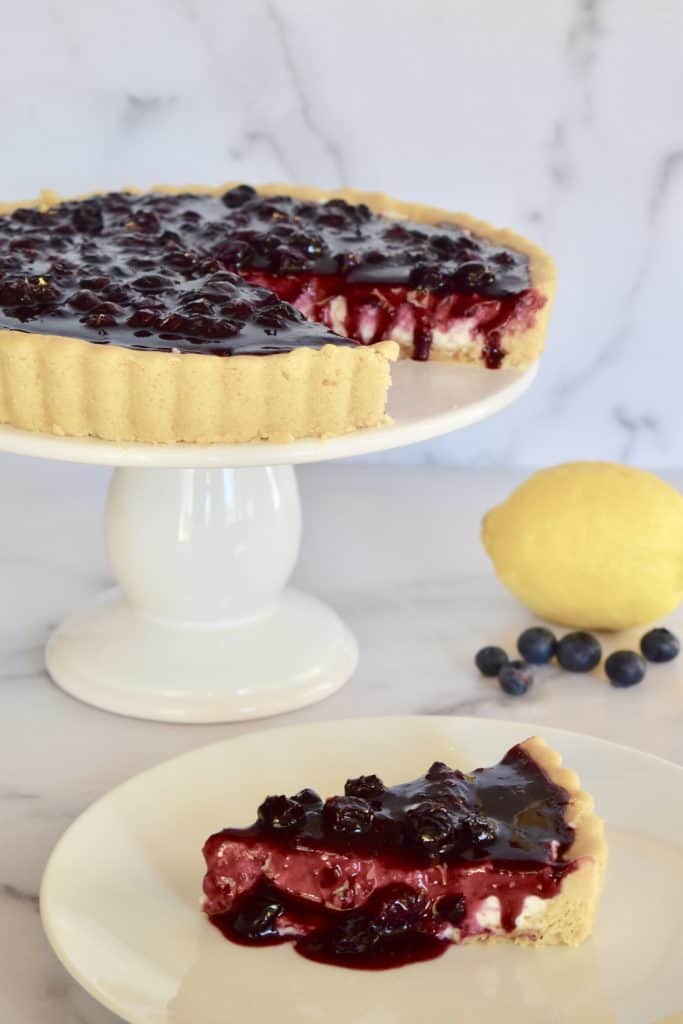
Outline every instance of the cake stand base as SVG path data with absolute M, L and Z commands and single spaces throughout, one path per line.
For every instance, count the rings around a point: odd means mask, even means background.
M 358 658 L 356 640 L 334 612 L 314 598 L 286 588 L 300 551 L 301 515 L 294 465 L 388 450 L 467 427 L 500 411 L 521 396 L 535 376 L 536 367 L 524 373 L 403 360 L 394 368 L 389 403 L 390 423 L 331 439 L 304 439 L 285 444 L 193 445 L 122 444 L 95 439 L 48 436 L 0 425 L 0 451 L 115 467 L 108 498 L 106 520 L 109 553 L 117 589 L 66 620 L 49 641 L 46 657 L 49 674 L 63 690 L 87 703 L 119 714 L 168 722 L 227 722 L 270 716 L 321 700 L 341 687 L 353 674 Z M 334 556 L 334 537 L 328 548 Z
M 337 615 L 318 599 L 293 589 L 285 590 L 272 613 L 236 626 L 181 626 L 148 621 L 136 614 L 117 589 L 71 617 L 51 636 L 46 653 L 47 670 L 62 689 L 82 701 L 121 715 L 167 722 L 202 723 L 246 720 L 285 712 L 322 700 L 341 687 L 354 671 L 359 654 L 355 638 Z

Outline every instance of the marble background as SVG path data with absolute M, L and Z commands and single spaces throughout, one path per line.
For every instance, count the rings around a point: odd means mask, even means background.
M 517 407 L 472 431 L 386 456 L 390 459 L 531 465 L 578 457 L 606 457 L 652 465 L 683 464 L 683 432 L 679 410 L 683 355 L 679 304 L 683 229 L 683 6 L 675 0 L 458 0 L 347 0 L 335 5 L 312 0 L 35 0 L 7 6 L 0 43 L 0 197 L 21 199 L 48 185 L 66 193 L 130 183 L 288 179 L 330 186 L 352 184 L 472 212 L 527 233 L 550 248 L 560 266 L 561 286 L 547 354 L 535 388 Z

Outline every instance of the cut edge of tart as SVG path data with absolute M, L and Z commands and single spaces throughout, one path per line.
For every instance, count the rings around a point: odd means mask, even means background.
M 542 769 L 554 784 L 566 790 L 569 798 L 565 811 L 565 821 L 574 831 L 573 842 L 566 854 L 566 860 L 577 863 L 577 868 L 564 877 L 560 891 L 546 906 L 540 905 L 535 912 L 527 915 L 523 932 L 512 936 L 514 941 L 537 945 L 557 944 L 575 946 L 589 938 L 593 931 L 607 863 L 608 851 L 603 820 L 595 813 L 593 797 L 581 788 L 580 776 L 572 769 L 565 767 L 561 756 L 540 737 L 533 736 L 520 745 Z M 529 932 L 537 934 L 537 938 L 530 938 Z
M 464 774 L 437 762 L 421 780 L 388 788 L 374 775 L 347 782 L 346 798 L 334 797 L 323 803 L 312 790 L 303 790 L 293 798 L 270 797 L 262 805 L 256 825 L 246 829 L 225 829 L 207 839 L 204 912 L 227 938 L 250 945 L 294 940 L 296 951 L 311 959 L 353 967 L 384 968 L 440 955 L 450 944 L 477 941 L 511 941 L 527 945 L 578 945 L 592 934 L 607 860 L 603 821 L 594 813 L 592 797 L 582 789 L 576 772 L 563 766 L 561 756 L 538 736 L 512 747 L 498 765 Z M 372 830 L 364 837 L 358 830 L 349 840 L 334 831 L 335 821 L 361 828 L 364 802 L 374 808 Z M 450 848 L 428 849 L 439 837 L 445 815 L 463 815 Z M 416 854 L 415 835 L 421 844 Z
M 542 349 L 555 287 L 555 271 L 551 258 L 541 249 L 509 229 L 497 229 L 473 217 L 351 189 L 325 190 L 302 186 L 271 184 L 256 187 L 254 194 L 265 197 L 283 196 L 319 204 L 338 199 L 389 218 L 429 225 L 453 225 L 489 243 L 516 251 L 528 260 L 529 288 L 515 296 L 513 315 L 504 317 L 500 330 L 490 330 L 490 308 L 501 304 L 478 299 L 441 334 L 432 328 L 441 314 L 436 291 L 412 291 L 410 303 L 396 298 L 385 330 L 368 335 L 364 299 L 372 285 L 361 285 L 355 318 L 340 316 L 333 297 L 316 301 L 316 317 L 327 326 L 330 344 L 307 346 L 305 328 L 295 350 L 257 355 L 238 353 L 222 358 L 199 351 L 156 351 L 116 344 L 98 344 L 96 339 L 25 329 L 0 329 L 0 420 L 20 428 L 66 436 L 93 436 L 114 441 L 214 443 L 240 443 L 259 439 L 285 443 L 303 437 L 330 437 L 385 423 L 391 361 L 400 355 L 524 369 L 537 359 Z M 291 278 L 237 270 L 248 284 L 270 287 L 275 295 L 303 310 L 308 297 L 291 295 Z M 147 191 L 127 187 L 126 193 L 135 197 L 151 194 L 220 196 L 235 186 L 234 182 L 215 187 L 158 185 Z M 0 205 L 0 217 L 22 208 L 46 210 L 71 201 L 47 190 L 36 200 Z M 418 355 L 418 329 L 421 307 L 429 305 L 429 343 Z M 388 285 L 376 303 L 387 303 Z M 91 193 L 78 201 L 109 193 Z
M 340 198 L 353 205 L 364 204 L 373 212 L 392 219 L 411 221 L 427 225 L 452 224 L 498 246 L 511 249 L 526 256 L 529 262 L 530 291 L 539 298 L 527 323 L 500 332 L 499 347 L 503 354 L 497 366 L 504 368 L 526 369 L 536 362 L 543 350 L 557 285 L 557 274 L 554 262 L 546 250 L 509 228 L 498 228 L 483 220 L 467 213 L 450 211 L 424 204 L 400 200 L 380 192 L 367 192 L 350 188 L 323 190 L 313 186 L 269 183 L 254 187 L 257 193 L 266 196 L 286 195 L 299 199 L 318 203 Z M 485 365 L 481 345 L 474 336 L 469 344 L 464 343 L 455 348 L 431 345 L 428 358 L 466 364 Z M 413 342 L 397 334 L 392 340 L 399 342 L 402 358 L 410 358 L 413 352 Z M 205 186 L 191 186 L 196 192 L 219 193 L 237 186 L 238 182 L 229 182 L 216 189 Z M 176 187 L 159 184 L 152 191 L 178 192 Z

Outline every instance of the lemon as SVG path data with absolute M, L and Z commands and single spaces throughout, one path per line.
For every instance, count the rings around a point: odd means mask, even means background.
M 675 609 L 683 597 L 683 495 L 651 473 L 622 465 L 598 462 L 574 462 L 536 472 L 503 503 L 490 511 L 483 520 L 483 543 L 503 584 L 539 616 L 564 625 L 592 629 L 622 629 L 653 621 Z

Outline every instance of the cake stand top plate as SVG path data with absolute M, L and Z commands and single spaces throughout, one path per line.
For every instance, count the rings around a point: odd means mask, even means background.
M 530 385 L 538 371 L 536 365 L 526 371 L 504 370 L 492 371 L 481 368 L 436 362 L 420 364 L 405 359 L 394 367 L 388 409 L 392 422 L 382 426 L 328 439 L 304 439 L 280 445 L 264 441 L 233 445 L 115 443 L 92 438 L 61 437 L 27 431 L 8 426 L 0 426 L 0 449 L 11 453 L 81 463 L 134 467 L 185 468 L 220 467 L 230 468 L 315 462 L 372 453 L 426 440 L 463 428 L 487 418 L 514 402 Z

